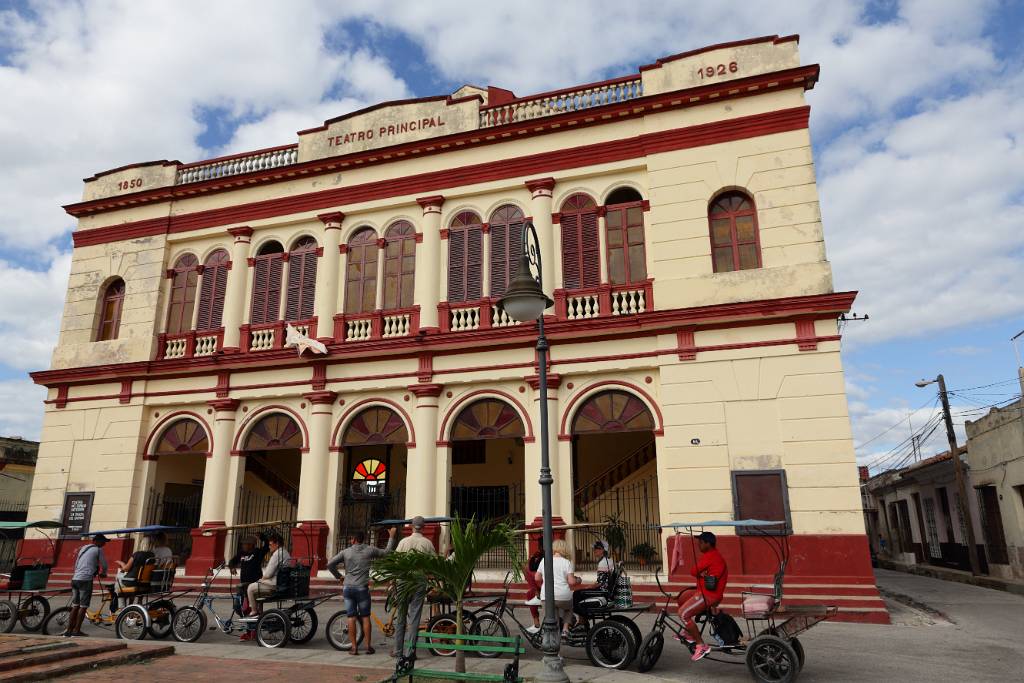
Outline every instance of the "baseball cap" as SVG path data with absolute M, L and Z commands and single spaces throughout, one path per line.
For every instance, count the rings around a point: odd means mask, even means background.
M 96 534 L 93 538 L 94 543 L 106 543 L 110 541 L 105 535 L 101 534 Z
M 425 520 L 423 516 L 418 515 L 413 517 L 410 522 L 412 527 L 415 529 L 422 529 L 425 525 Z
M 716 545 L 716 537 L 713 533 L 708 531 L 704 531 L 697 535 L 696 538 L 707 543 L 713 547 Z

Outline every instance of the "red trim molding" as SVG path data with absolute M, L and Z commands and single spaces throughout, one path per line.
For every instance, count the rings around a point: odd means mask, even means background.
M 158 434 L 162 434 L 165 428 L 177 420 L 184 418 L 195 420 L 201 425 L 206 434 L 208 442 L 208 449 L 206 456 L 211 457 L 214 450 L 214 441 L 213 432 L 206 420 L 197 413 L 185 410 L 180 410 L 169 414 L 163 417 L 153 428 L 148 435 L 142 452 L 144 460 L 148 460 L 157 461 L 159 456 L 150 452 L 152 444 Z
M 68 401 L 68 393 L 69 389 L 68 385 L 64 384 L 57 387 L 57 396 L 54 402 L 55 407 L 58 409 L 65 409 Z
M 214 409 L 217 412 L 236 412 L 240 404 L 239 399 L 220 398 L 207 401 L 207 405 Z
M 227 231 L 231 236 L 237 239 L 240 238 L 251 238 L 255 231 L 250 227 L 246 226 L 240 226 L 238 227 L 229 228 Z
M 73 232 L 74 246 L 83 246 L 159 234 L 184 232 L 231 223 L 263 219 L 446 187 L 456 187 L 538 173 L 550 172 L 644 157 L 656 153 L 697 147 L 807 128 L 810 107 L 803 106 L 794 108 L 640 135 L 635 137 L 562 149 L 502 160 L 394 178 L 345 187 L 165 217 L 152 221 L 139 221 Z
M 554 178 L 550 177 L 542 178 L 525 181 L 525 185 L 530 192 L 534 195 L 541 193 L 545 193 L 550 197 L 555 184 Z
M 799 350 L 802 351 L 813 351 L 817 349 L 817 341 L 815 329 L 815 323 L 813 318 L 800 319 L 795 322 L 796 338 Z
M 680 361 L 691 361 L 696 360 L 697 352 L 695 341 L 694 328 L 690 327 L 677 331 L 678 357 Z
M 313 405 L 332 405 L 337 398 L 337 393 L 330 391 L 323 390 L 304 393 L 303 392 L 302 397 L 308 400 Z
M 412 384 L 406 388 L 418 398 L 437 398 L 443 390 L 443 385 L 439 384 L 430 383 L 426 384 Z
M 547 388 L 556 390 L 561 386 L 562 380 L 562 376 L 556 373 L 549 373 L 547 375 Z M 524 377 L 524 381 L 535 391 L 539 390 L 540 386 L 540 379 L 539 375 L 536 374 Z
M 424 213 L 430 212 L 429 209 L 434 209 L 439 213 L 446 199 L 443 195 L 432 195 L 428 196 L 417 198 L 416 201 L 421 207 Z
M 316 215 L 317 217 L 328 229 L 340 228 L 345 216 L 343 212 L 339 211 L 335 211 Z
M 133 387 L 133 379 L 123 379 L 121 382 L 120 392 L 118 398 L 120 404 L 126 404 L 131 403 Z

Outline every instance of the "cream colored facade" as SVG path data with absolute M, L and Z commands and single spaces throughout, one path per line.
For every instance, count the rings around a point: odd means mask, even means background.
M 147 498 L 166 478 L 167 457 L 147 452 L 176 417 L 190 416 L 208 431 L 210 452 L 198 477 L 202 523 L 236 521 L 246 478 L 245 443 L 258 419 L 274 413 L 288 415 L 302 429 L 297 518 L 337 524 L 349 473 L 340 439 L 363 408 L 384 407 L 400 416 L 409 438 L 391 469 L 403 466 L 405 514 L 448 514 L 453 473 L 451 429 L 462 409 L 488 397 L 512 407 L 524 427 L 521 452 L 507 456 L 522 472 L 525 522 L 539 516 L 540 410 L 548 410 L 557 517 L 574 519 L 573 423 L 591 396 L 613 389 L 640 400 L 653 420 L 658 511 L 661 522 L 733 517 L 735 471 L 783 471 L 790 522 L 795 536 L 863 539 L 864 531 L 836 321 L 854 295 L 834 293 L 826 255 L 804 97 L 818 70 L 800 66 L 795 39 L 762 39 L 666 59 L 628 78 L 548 96 L 512 99 L 505 91 L 464 88 L 451 97 L 379 107 L 300 133 L 297 146 L 188 166 L 165 162 L 126 168 L 87 180 L 83 203 L 68 208 L 79 220 L 66 304 L 51 369 L 34 375 L 49 388 L 30 518 L 60 518 L 66 491 L 94 491 L 93 529 L 146 523 Z M 513 205 L 531 218 L 539 234 L 545 286 L 561 302 L 549 321 L 553 383 L 547 407 L 538 404 L 533 326 L 511 326 L 489 299 L 488 258 L 483 258 L 483 302 L 448 302 L 449 230 L 456 215 L 469 210 L 487 219 L 501 205 Z M 605 215 L 599 217 L 600 286 L 584 292 L 565 291 L 559 213 L 565 199 L 582 192 L 600 206 L 621 187 L 642 196 L 647 282 L 610 286 Z M 254 277 L 248 264 L 271 239 L 287 248 L 306 235 L 319 245 L 312 335 L 328 342 L 329 354 L 317 356 L 280 348 L 282 327 L 250 325 Z M 379 237 L 399 219 L 416 230 L 413 310 L 385 311 L 379 285 L 372 316 L 345 311 L 347 246 L 358 231 L 371 227 Z M 218 248 L 230 253 L 221 339 L 194 338 L 195 350 L 164 336 L 172 281 L 165 274 L 187 252 L 202 262 Z M 761 268 L 714 273 L 708 215 L 710 202 L 727 190 L 743 190 L 755 203 Z M 127 285 L 117 340 L 95 341 L 103 287 L 119 276 Z

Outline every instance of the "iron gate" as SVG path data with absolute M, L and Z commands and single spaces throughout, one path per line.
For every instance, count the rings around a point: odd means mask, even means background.
M 662 552 L 660 536 L 656 528 L 660 519 L 656 475 L 641 480 L 612 488 L 587 501 L 578 495 L 576 499 L 575 522 L 587 522 L 603 524 L 591 531 L 578 531 L 574 533 L 575 567 L 584 570 L 595 570 L 596 566 L 592 551 L 596 534 L 609 544 L 615 561 L 635 568 L 659 565 Z
M 450 506 L 450 514 L 466 520 L 474 518 L 478 521 L 500 521 L 509 523 L 517 527 L 523 527 L 526 521 L 524 517 L 525 505 L 525 489 L 522 483 L 503 486 L 456 486 L 451 488 Z M 478 568 L 493 569 L 508 569 L 508 560 L 504 551 L 490 551 L 483 556 L 478 564 Z M 526 536 L 522 535 L 523 546 L 520 550 L 521 557 L 525 557 Z
M 185 527 L 183 531 L 167 533 L 168 544 L 176 559 L 177 564 L 181 566 L 190 555 L 192 545 L 191 530 L 199 526 L 202 494 L 198 493 L 183 497 L 171 497 L 150 488 L 145 518 L 145 525 L 157 525 Z

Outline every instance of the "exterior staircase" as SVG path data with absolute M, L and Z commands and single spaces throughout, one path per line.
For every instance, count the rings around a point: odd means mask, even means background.
M 175 648 L 170 645 L 134 644 L 129 648 L 125 642 L 119 640 L 82 638 L 72 639 L 30 635 L 4 634 L 0 636 L 0 681 L 44 681 L 105 667 L 141 662 L 173 654 Z
M 641 467 L 655 460 L 656 454 L 654 439 L 633 451 L 579 487 L 574 492 L 574 501 L 576 508 L 580 509 L 598 498 Z
M 264 457 L 251 453 L 247 458 L 247 471 L 260 479 L 280 496 L 294 505 L 298 503 L 298 485 L 281 476 L 272 468 Z

